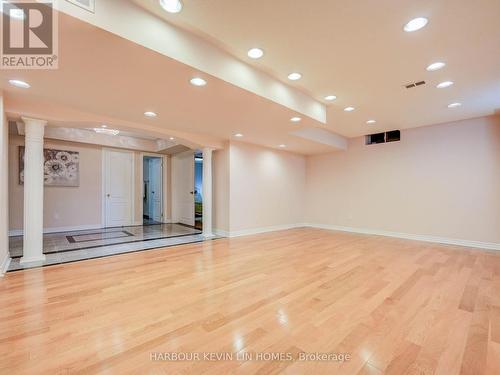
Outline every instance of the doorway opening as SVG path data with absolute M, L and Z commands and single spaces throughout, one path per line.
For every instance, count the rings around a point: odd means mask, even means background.
M 202 197 L 203 193 L 202 183 L 203 179 L 203 157 L 201 152 L 197 152 L 195 155 L 195 175 L 194 182 L 195 180 L 194 192 L 195 206 L 194 204 L 195 212 L 194 211 L 195 219 L 195 228 L 201 230 L 203 225 L 202 219 L 203 217 L 203 201 Z
M 148 156 L 143 156 L 143 224 L 148 225 L 161 224 L 163 221 L 163 162 L 162 157 Z

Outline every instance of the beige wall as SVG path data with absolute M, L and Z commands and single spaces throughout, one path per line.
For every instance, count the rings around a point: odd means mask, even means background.
M 87 226 L 101 226 L 102 174 L 102 149 L 98 146 L 51 140 L 45 140 L 44 147 L 80 152 L 80 187 L 44 187 L 44 228 L 57 228 Z M 23 228 L 23 186 L 19 184 L 19 146 L 24 144 L 24 137 L 16 136 L 11 136 L 9 147 L 9 163 L 10 167 L 9 176 L 9 218 L 11 230 L 19 230 Z
M 495 243 L 500 243 L 500 118 L 489 117 L 402 131 L 401 142 L 366 146 L 363 138 L 350 139 L 348 151 L 307 158 L 306 199 L 306 219 L 308 223 L 340 226 Z
M 229 144 L 224 149 L 215 151 L 213 154 L 213 227 L 217 230 L 227 232 L 229 231 L 229 194 L 230 190 L 229 183 Z
M 239 142 L 231 142 L 229 149 L 229 192 L 230 200 L 229 219 L 230 232 L 245 231 L 260 228 L 291 225 L 302 223 L 304 210 L 303 204 L 305 193 L 305 173 L 306 162 L 303 156 L 282 151 Z
M 80 187 L 53 187 L 45 186 L 44 191 L 44 228 L 49 230 L 82 227 L 100 227 L 102 223 L 102 157 L 103 147 L 95 145 L 46 139 L 44 143 L 44 148 L 52 148 L 80 152 Z M 19 184 L 19 146 L 24 144 L 24 137 L 11 135 L 9 143 L 9 229 L 15 232 L 23 229 L 23 186 Z M 134 151 L 135 171 L 135 194 L 134 203 L 135 209 L 134 218 L 135 224 L 142 224 L 142 153 Z
M 8 123 L 4 113 L 3 98 L 0 91 L 0 277 L 2 274 L 8 258 L 8 181 Z

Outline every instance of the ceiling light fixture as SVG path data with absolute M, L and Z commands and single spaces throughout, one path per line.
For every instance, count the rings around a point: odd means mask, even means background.
M 404 31 L 407 32 L 413 32 L 421 29 L 427 25 L 428 21 L 428 19 L 424 17 L 419 17 L 409 21 L 408 23 L 404 25 Z
M 288 79 L 294 81 L 301 79 L 302 75 L 300 73 L 294 72 L 288 75 Z
M 356 110 L 355 109 L 354 107 L 350 106 L 345 108 L 344 107 L 344 111 L 349 112 Z
M 168 138 L 172 141 L 176 139 L 173 137 Z
M 460 107 L 462 104 L 458 102 L 454 102 L 456 103 L 452 103 L 448 105 L 448 108 L 453 108 Z
M 280 148 L 284 148 L 287 146 L 284 144 L 280 144 L 279 146 Z
M 182 1 L 180 0 L 160 0 L 159 2 L 162 8 L 166 11 L 170 13 L 178 13 L 182 10 L 183 6 Z
M 425 69 L 428 71 L 436 71 L 445 67 L 447 65 L 443 62 L 436 62 L 431 64 Z
M 151 111 L 148 111 L 144 113 L 145 116 L 151 118 L 157 117 L 157 114 L 156 113 Z
M 109 129 L 104 125 L 100 128 L 95 128 L 93 129 L 96 133 L 101 134 L 116 136 L 117 135 L 121 132 L 120 131 L 115 129 Z
M 11 84 L 11 85 L 19 88 L 23 88 L 26 89 L 32 87 L 27 82 L 19 80 L 13 79 L 11 80 L 9 80 L 9 84 Z
M 248 57 L 252 58 L 253 59 L 257 59 L 261 58 L 264 54 L 264 52 L 262 49 L 258 48 L 251 48 L 247 53 Z
M 299 117 L 293 117 L 289 120 L 292 122 L 297 123 L 301 121 L 302 119 Z
M 327 95 L 329 96 L 325 96 L 324 99 L 327 101 L 332 101 L 336 99 L 337 97 L 334 95 Z
M 369 120 L 365 123 L 369 124 L 373 124 L 376 123 L 376 120 L 370 119 L 372 120 Z
M 190 83 L 195 86 L 202 87 L 200 86 L 204 86 L 208 83 L 205 80 L 199 77 L 195 77 L 190 80 Z
M 233 136 L 238 137 L 240 137 L 238 138 L 243 137 L 243 134 L 239 133 L 238 133 L 237 133 Z
M 446 88 L 451 86 L 455 83 L 451 81 L 445 81 L 440 83 L 435 87 L 440 88 Z

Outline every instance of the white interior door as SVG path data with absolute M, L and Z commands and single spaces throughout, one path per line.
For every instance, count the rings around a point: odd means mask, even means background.
M 194 207 L 194 152 L 191 151 L 178 154 L 172 157 L 172 194 L 173 218 L 178 222 L 189 225 L 194 226 L 195 222 Z
M 162 194 L 163 189 L 162 182 L 163 178 L 162 169 L 162 158 L 150 158 L 149 161 L 149 176 L 150 182 L 149 213 L 153 220 L 160 222 L 162 222 L 162 203 L 163 199 Z
M 111 150 L 104 150 L 104 190 L 105 226 L 110 227 L 133 225 L 133 193 L 134 177 L 133 173 L 134 165 L 133 153 Z

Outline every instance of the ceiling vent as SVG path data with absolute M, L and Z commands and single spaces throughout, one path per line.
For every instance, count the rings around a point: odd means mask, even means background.
M 95 1 L 97 0 L 65 0 L 80 7 L 90 12 L 95 13 Z
M 427 84 L 426 83 L 425 81 L 420 81 L 416 82 L 404 85 L 407 89 L 415 88 L 416 87 L 423 85 Z

